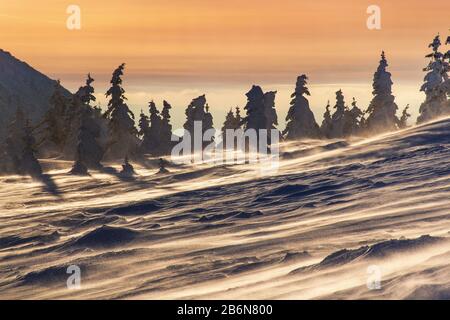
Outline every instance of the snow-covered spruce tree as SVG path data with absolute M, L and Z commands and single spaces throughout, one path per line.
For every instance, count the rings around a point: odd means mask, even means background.
M 224 122 L 221 130 L 222 134 L 222 138 L 224 150 L 227 146 L 226 134 L 227 130 L 235 130 L 235 128 L 237 120 L 232 110 L 233 109 L 230 109 L 226 116 L 226 118 Z
M 142 109 L 141 110 L 140 117 L 138 125 L 139 129 L 138 132 L 138 136 L 140 137 L 144 137 L 144 136 L 148 130 L 150 125 L 149 124 L 149 117 L 145 114 L 144 113 Z
M 230 110 L 227 114 L 221 130 L 222 136 L 223 146 L 225 149 L 227 145 L 226 134 L 226 130 L 233 130 L 233 132 L 236 130 L 241 129 L 242 123 L 242 119 L 240 115 L 240 111 L 239 107 L 235 107 L 235 115 L 230 107 Z M 236 143 L 237 139 L 235 139 L 234 145 L 236 149 Z
M 79 131 L 81 125 L 83 113 L 88 109 L 89 115 L 92 119 L 97 119 L 98 130 L 100 131 L 100 124 L 101 120 L 91 103 L 95 103 L 96 99 L 92 85 L 94 79 L 88 73 L 85 86 L 80 87 L 76 93 L 72 97 L 68 108 L 67 109 L 65 117 L 65 126 L 68 132 L 66 138 L 64 145 L 63 154 L 64 158 L 74 160 L 72 159 L 77 159 L 77 150 Z M 99 132 L 98 136 L 100 136 Z
M 326 108 L 326 110 L 323 116 L 323 120 L 320 128 L 322 135 L 327 138 L 330 138 L 331 134 L 332 120 L 330 109 L 330 101 L 328 101 Z
M 251 129 L 258 130 L 262 129 L 266 129 L 266 125 L 267 123 L 265 110 L 264 97 L 264 93 L 260 86 L 253 85 L 250 91 L 246 93 L 247 99 L 247 103 L 244 108 L 246 111 L 246 116 L 243 120 L 244 125 L 246 130 Z
M 357 99 L 353 98 L 352 105 L 352 109 L 348 110 L 346 110 L 345 119 L 344 135 L 346 136 L 355 135 L 359 134 L 361 131 L 361 120 L 363 116 L 363 112 L 358 108 L 356 100 Z
M 235 109 L 235 129 L 238 129 L 242 127 L 242 124 L 243 120 L 240 114 L 240 108 L 237 106 Z
M 59 79 L 55 85 L 54 91 L 50 99 L 50 107 L 45 114 L 42 122 L 37 126 L 39 127 L 43 126 L 42 135 L 42 139 L 45 143 L 43 148 L 53 151 L 62 152 L 67 137 L 67 133 L 66 122 L 65 124 L 67 110 L 70 102 L 68 98 L 62 93 L 62 88 Z
M 32 128 L 28 119 L 26 121 L 23 134 L 23 144 L 24 146 L 21 154 L 20 165 L 20 174 L 27 174 L 34 178 L 39 178 L 42 174 L 42 169 L 35 155 L 36 152 L 35 147 L 36 142 L 33 136 L 32 132 Z
M 336 91 L 336 104 L 333 109 L 336 109 L 331 118 L 331 124 L 329 134 L 329 138 L 340 138 L 345 137 L 345 126 L 346 118 L 345 120 L 346 112 L 346 107 L 344 98 L 342 90 Z
M 98 141 L 99 136 L 100 138 L 101 129 L 95 117 L 95 111 L 87 105 L 83 105 L 80 116 L 80 124 L 78 132 L 76 154 L 75 162 L 83 165 L 88 168 L 95 169 L 101 168 L 101 162 L 104 153 L 102 147 Z
M 155 103 L 152 100 L 149 104 L 149 115 L 150 113 L 149 122 L 149 127 L 144 134 L 143 140 L 141 146 L 141 150 L 143 153 L 150 154 L 156 156 L 160 154 L 160 148 L 161 144 L 160 135 L 162 121 Z
M 203 128 L 204 132 L 211 129 L 215 131 L 213 127 L 213 117 L 212 115 L 209 111 L 210 108 L 208 104 L 206 104 L 205 109 L 205 113 L 203 123 Z M 211 142 L 205 142 L 204 144 L 204 148 L 205 147 Z M 214 141 L 214 134 L 211 138 L 211 141 Z
M 448 80 L 448 73 L 450 70 L 449 64 L 446 60 L 446 56 L 439 51 L 441 44 L 439 35 L 437 35 L 429 45 L 433 52 L 425 56 L 431 59 L 427 67 L 423 69 L 427 73 L 424 78 L 424 83 L 420 90 L 424 92 L 426 96 L 425 100 L 421 105 L 419 109 L 420 114 L 417 120 L 417 123 L 421 123 L 432 120 L 432 119 L 450 114 L 450 107 L 447 100 L 447 94 L 450 93 L 450 86 Z
M 222 128 L 222 132 L 223 132 L 227 129 L 234 129 L 235 123 L 236 123 L 236 119 L 232 109 L 230 108 L 229 112 L 227 114 L 224 122 Z
M 275 99 L 277 91 L 269 91 L 264 94 L 264 102 L 266 122 L 267 136 L 267 142 L 269 146 L 271 143 L 271 130 L 276 130 L 278 131 L 276 127 L 278 124 L 278 119 L 275 107 Z M 282 135 L 281 136 L 281 132 L 278 132 L 278 139 L 280 139 Z
M 195 146 L 193 141 L 194 137 L 194 121 L 201 121 L 202 137 L 206 130 L 211 126 L 212 120 L 212 116 L 206 116 L 207 113 L 205 109 L 206 103 L 206 98 L 204 94 L 192 100 L 185 112 L 186 116 L 186 120 L 183 126 L 185 130 L 189 132 L 191 136 L 192 142 L 192 146 Z M 205 142 L 203 147 L 210 143 Z
M 302 75 L 297 78 L 295 91 L 291 96 L 292 99 L 290 103 L 291 106 L 288 112 L 286 119 L 287 124 L 283 134 L 285 138 L 290 140 L 295 139 L 303 139 L 308 138 L 317 139 L 321 137 L 321 131 L 309 106 L 309 102 L 304 95 L 310 96 L 310 92 L 306 85 L 308 79 L 306 75 Z
M 369 134 L 374 133 L 379 133 L 385 131 L 391 131 L 397 129 L 397 121 L 396 112 L 398 108 L 395 102 L 395 98 L 392 94 L 392 86 L 391 73 L 386 70 L 388 66 L 384 51 L 383 50 L 377 71 L 374 73 L 373 86 L 373 94 L 374 96 L 366 112 L 368 116 L 366 120 L 366 126 Z
M 2 169 L 6 172 L 11 173 L 20 174 L 22 152 L 25 146 L 24 143 L 24 137 L 26 122 L 26 118 L 23 112 L 21 107 L 18 107 L 14 119 L 8 127 L 8 134 L 5 140 L 4 147 L 4 158 L 2 159 L 4 168 Z
M 278 124 L 275 106 L 275 99 L 276 91 L 272 91 L 265 93 L 262 90 L 260 86 L 253 85 L 250 91 L 246 93 L 247 99 L 247 103 L 244 109 L 246 110 L 246 117 L 242 119 L 242 123 L 244 126 L 244 130 L 252 129 L 256 130 L 258 139 L 265 139 L 270 146 L 271 129 L 276 129 L 276 125 Z M 261 137 L 259 130 L 263 129 L 267 131 L 267 136 Z
M 447 95 L 448 99 L 447 100 L 447 107 L 450 108 L 450 78 L 448 74 L 450 71 L 450 50 L 446 50 L 448 51 L 444 54 L 444 71 L 445 69 L 444 76 L 445 81 L 444 85 Z M 448 36 L 446 41 L 446 45 L 450 45 L 450 36 Z
M 172 126 L 170 122 L 170 118 L 171 118 L 170 114 L 171 106 L 168 102 L 164 100 L 163 103 L 163 108 L 161 112 L 162 120 L 161 118 L 161 123 L 160 136 L 161 146 L 160 150 L 162 155 L 167 155 L 171 153 L 172 147 L 175 144 L 171 141 L 172 133 Z
M 87 76 L 86 82 L 85 86 L 79 88 L 79 89 L 76 94 L 80 99 L 83 104 L 91 106 L 91 102 L 92 103 L 96 101 L 96 97 L 94 96 L 95 90 L 92 84 L 95 80 L 91 77 L 90 72 Z
M 407 119 L 411 117 L 411 114 L 408 113 L 409 105 L 409 104 L 403 109 L 402 114 L 402 115 L 398 122 L 398 128 L 400 129 L 404 129 L 408 127 L 407 121 L 409 120 Z
M 124 94 L 125 92 L 122 86 L 122 78 L 125 64 L 121 64 L 113 73 L 111 81 L 111 88 L 107 91 L 106 96 L 110 98 L 107 111 L 105 112 L 104 116 L 110 120 L 109 125 L 109 138 L 107 156 L 108 158 L 115 159 L 123 158 L 127 155 L 131 155 L 135 154 L 137 145 L 137 131 L 134 124 L 134 115 L 125 102 L 126 98 Z
M 266 130 L 275 129 L 278 124 L 278 119 L 275 107 L 275 99 L 277 91 L 270 91 L 265 93 L 264 94 L 264 105 L 265 109 L 266 125 Z

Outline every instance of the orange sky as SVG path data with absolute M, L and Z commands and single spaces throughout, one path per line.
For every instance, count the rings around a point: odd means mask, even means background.
M 365 103 L 370 97 L 370 83 L 382 49 L 386 51 L 396 85 L 405 87 L 414 85 L 418 88 L 423 77 L 421 70 L 427 63 L 423 56 L 428 52 L 427 45 L 438 31 L 446 36 L 450 27 L 450 1 L 440 0 L 353 1 L 309 0 L 151 0 L 90 0 L 43 0 L 39 1 L 23 0 L 12 1 L 0 0 L 0 47 L 54 78 L 60 78 L 69 89 L 75 89 L 88 71 L 97 79 L 98 91 L 105 91 L 112 70 L 121 62 L 127 62 L 126 78 L 132 95 L 141 95 L 140 109 L 150 97 L 144 97 L 146 92 L 156 97 L 165 93 L 181 90 L 222 90 L 230 87 L 239 88 L 240 96 L 255 82 L 276 89 L 277 85 L 293 85 L 298 74 L 305 73 L 309 74 L 311 86 L 330 84 L 328 92 L 335 89 L 331 84 L 348 85 L 353 95 L 355 85 L 366 85 L 368 93 L 360 99 Z M 372 4 L 380 5 L 382 15 L 382 30 L 371 31 L 366 28 L 367 7 Z M 81 7 L 81 30 L 71 31 L 66 28 L 67 8 L 71 3 Z M 225 110 L 234 102 L 242 104 L 242 100 L 232 99 L 221 103 L 220 109 Z M 321 109 L 329 98 L 334 99 L 332 95 L 316 97 Z

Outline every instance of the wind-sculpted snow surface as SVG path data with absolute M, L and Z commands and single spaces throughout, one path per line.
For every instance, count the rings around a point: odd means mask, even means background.
M 47 160 L 42 162 L 54 187 L 50 193 L 47 185 L 24 177 L 10 176 L 0 178 L 0 297 L 11 299 L 131 298 L 144 299 L 392 299 L 446 299 L 450 298 L 450 156 L 450 118 L 370 139 L 288 142 L 281 149 L 279 170 L 266 176 L 256 164 L 182 166 L 168 165 L 169 173 L 157 174 L 159 168 L 134 165 L 136 176 L 125 179 L 114 170 L 91 171 L 91 176 L 69 176 L 71 163 Z M 69 289 L 67 267 L 77 265 L 81 272 L 81 289 Z M 378 271 L 379 287 L 369 286 L 373 269 Z

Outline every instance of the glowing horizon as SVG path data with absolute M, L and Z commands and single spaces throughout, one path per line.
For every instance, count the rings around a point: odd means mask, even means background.
M 178 108 L 184 108 L 197 92 L 206 93 L 212 99 L 211 104 L 214 116 L 222 117 L 230 107 L 245 103 L 244 93 L 254 84 L 260 84 L 266 90 L 278 90 L 277 105 L 281 124 L 288 106 L 290 95 L 298 75 L 307 73 L 312 93 L 310 100 L 313 111 L 320 117 L 327 100 L 334 100 L 333 89 L 342 87 L 349 104 L 354 95 L 360 102 L 360 106 L 365 109 L 370 98 L 372 77 L 378 63 L 381 50 L 386 51 L 394 83 L 394 92 L 400 109 L 410 102 L 414 117 L 423 97 L 419 90 L 424 75 L 422 69 L 428 61 L 423 57 L 429 52 L 428 44 L 438 32 L 445 38 L 448 32 L 448 15 L 450 4 L 442 1 L 376 1 L 381 8 L 382 30 L 368 30 L 366 26 L 368 15 L 366 10 L 372 1 L 335 1 L 285 0 L 281 2 L 267 1 L 189 1 L 174 0 L 169 3 L 161 0 L 152 1 L 132 0 L 125 4 L 114 1 L 100 0 L 96 1 L 78 0 L 74 3 L 55 0 L 43 0 L 38 7 L 32 0 L 23 0 L 19 2 L 0 2 L 0 28 L 7 31 L 0 34 L 1 47 L 52 78 L 59 79 L 69 90 L 76 90 L 84 81 L 85 74 L 90 72 L 96 80 L 95 87 L 101 102 L 113 69 L 123 62 L 127 63 L 124 84 L 134 112 L 147 107 L 146 101 L 166 98 Z M 67 7 L 70 3 L 81 7 L 81 30 L 66 29 Z M 178 111 L 173 121 L 181 123 L 184 112 Z M 223 119 L 219 117 L 215 122 L 218 127 Z

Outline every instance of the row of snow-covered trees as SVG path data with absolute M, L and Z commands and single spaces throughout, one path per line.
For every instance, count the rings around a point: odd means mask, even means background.
M 429 64 L 423 69 L 426 74 L 421 90 L 425 93 L 426 98 L 420 107 L 420 115 L 418 119 L 418 123 L 426 122 L 432 119 L 450 114 L 450 82 L 448 74 L 450 71 L 450 49 L 445 52 L 440 51 L 441 43 L 439 35 L 437 35 L 429 45 L 432 51 L 432 52 L 425 56 L 430 59 Z M 445 45 L 450 44 L 450 37 L 448 37 Z
M 153 101 L 149 102 L 148 113 L 141 111 L 137 129 L 134 115 L 126 103 L 125 91 L 122 82 L 125 64 L 121 64 L 112 74 L 111 85 L 106 94 L 109 100 L 107 109 L 104 113 L 96 104 L 92 77 L 88 74 L 86 82 L 74 95 L 66 96 L 58 82 L 50 100 L 51 106 L 39 124 L 32 125 L 19 107 L 15 117 L 8 129 L 8 136 L 0 146 L 0 172 L 37 175 L 42 173 L 37 157 L 56 156 L 74 161 L 74 173 L 84 173 L 89 168 L 96 169 L 101 168 L 101 161 L 122 159 L 130 157 L 136 159 L 146 154 L 157 156 L 170 154 L 172 147 L 171 105 L 164 100 L 161 112 Z M 310 94 L 307 85 L 307 75 L 298 76 L 286 120 L 286 127 L 279 135 L 286 140 L 305 139 L 343 138 L 353 135 L 369 136 L 375 133 L 405 128 L 410 116 L 407 105 L 401 114 L 397 115 L 398 107 L 393 96 L 391 73 L 387 71 L 388 63 L 383 51 L 380 62 L 373 79 L 373 98 L 365 112 L 359 108 L 354 97 L 350 108 L 346 103 L 342 90 L 336 91 L 336 101 L 332 112 L 329 101 L 324 114 L 322 124 L 318 125 L 312 112 L 307 98 Z M 429 46 L 432 51 L 427 57 L 431 60 L 425 69 L 426 75 L 421 89 L 427 97 L 420 107 L 419 123 L 450 114 L 450 83 L 448 75 L 450 62 L 450 51 L 440 52 L 441 42 L 437 35 Z M 223 140 L 227 129 L 257 130 L 264 129 L 268 131 L 277 128 L 278 120 L 275 104 L 276 91 L 264 92 L 260 86 L 255 85 L 246 93 L 247 99 L 243 117 L 239 108 L 229 111 L 221 129 Z M 213 130 L 213 118 L 204 94 L 191 101 L 185 110 L 186 120 L 182 127 L 194 137 L 195 122 L 201 123 L 201 133 Z

